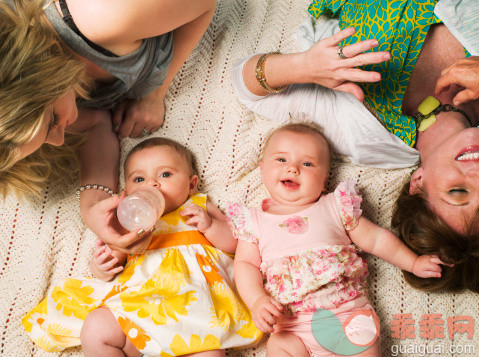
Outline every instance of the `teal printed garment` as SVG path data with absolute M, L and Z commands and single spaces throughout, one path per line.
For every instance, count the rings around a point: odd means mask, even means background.
M 338 17 L 340 29 L 344 29 L 352 26 L 356 28 L 356 33 L 340 44 L 344 46 L 368 39 L 377 39 L 380 45 L 372 51 L 387 51 L 391 53 L 391 60 L 383 63 L 364 66 L 364 70 L 380 72 L 383 79 L 376 83 L 364 83 L 360 84 L 365 94 L 365 101 L 376 111 L 387 130 L 394 134 L 411 147 L 415 146 L 416 138 L 416 125 L 412 117 L 401 114 L 401 107 L 405 91 L 430 25 L 440 23 L 439 18 L 434 15 L 435 0 L 314 0 L 309 7 L 308 12 L 316 18 L 323 14 Z

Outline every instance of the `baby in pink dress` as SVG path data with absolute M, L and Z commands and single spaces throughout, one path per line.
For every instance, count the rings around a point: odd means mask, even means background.
M 260 207 L 249 208 L 233 203 L 227 211 L 234 235 L 238 242 L 235 259 L 235 279 L 240 295 L 251 310 L 255 324 L 263 332 L 272 333 L 267 345 L 267 356 L 330 356 L 335 353 L 380 356 L 379 331 L 379 320 L 367 299 L 364 289 L 367 267 L 365 262 L 358 254 L 361 250 L 375 255 L 403 269 L 425 278 L 440 277 L 442 263 L 437 257 L 424 255 L 419 257 L 408 248 L 391 232 L 378 226 L 361 216 L 361 197 L 357 194 L 352 181 L 343 182 L 330 194 L 323 193 L 330 166 L 330 152 L 328 144 L 318 129 L 308 124 L 288 124 L 275 131 L 266 142 L 261 163 L 262 180 L 271 197 L 263 201 Z

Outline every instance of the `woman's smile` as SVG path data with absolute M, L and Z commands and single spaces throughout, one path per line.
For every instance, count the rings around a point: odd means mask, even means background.
M 479 160 L 479 145 L 475 145 L 473 146 L 468 146 L 464 148 L 456 155 L 455 160 L 460 161 L 475 161 Z

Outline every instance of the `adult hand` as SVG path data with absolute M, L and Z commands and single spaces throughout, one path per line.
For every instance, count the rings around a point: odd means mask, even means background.
M 116 216 L 116 209 L 121 201 L 126 195 L 123 191 L 120 196 L 114 196 L 100 201 L 90 207 L 84 217 L 85 222 L 92 231 L 105 243 L 114 250 L 130 254 L 139 254 L 144 252 L 148 246 L 151 240 L 151 232 L 146 232 L 142 230 L 137 230 L 130 232 L 126 231 L 120 224 Z
M 112 121 L 113 121 L 114 129 L 118 134 L 124 137 L 143 137 L 142 131 L 146 130 L 151 133 L 159 129 L 163 122 L 165 113 L 164 99 L 155 92 L 146 97 L 138 100 L 126 100 L 119 104 L 115 110 Z
M 381 78 L 380 73 L 376 72 L 362 70 L 354 67 L 363 66 L 369 64 L 380 63 L 390 59 L 390 54 L 387 52 L 365 52 L 379 45 L 377 40 L 367 40 L 343 47 L 343 55 L 348 58 L 343 59 L 338 56 L 338 44 L 355 33 L 355 29 L 352 27 L 343 30 L 328 38 L 326 38 L 318 42 L 307 51 L 303 53 L 305 69 L 311 78 L 311 82 L 336 90 L 348 92 L 352 94 L 361 102 L 364 98 L 364 94 L 361 88 L 353 82 L 378 82 Z
M 479 98 L 479 56 L 475 56 L 464 59 L 461 59 L 445 69 L 441 72 L 441 76 L 438 80 L 435 90 L 436 95 L 438 95 L 442 92 L 448 90 L 453 83 L 465 89 L 458 92 L 453 99 L 453 104 L 456 106 L 469 101 L 474 100 Z

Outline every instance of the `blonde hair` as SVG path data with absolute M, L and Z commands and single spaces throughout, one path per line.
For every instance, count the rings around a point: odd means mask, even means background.
M 86 80 L 84 66 L 79 60 L 74 58 L 71 51 L 60 39 L 43 15 L 42 0 L 13 0 L 10 7 L 3 1 L 0 5 L 0 194 L 5 195 L 12 190 L 24 197 L 30 194 L 38 195 L 48 179 L 71 172 L 72 162 L 75 157 L 75 148 L 81 144 L 78 136 L 66 135 L 63 147 L 54 147 L 50 145 L 43 145 L 34 153 L 23 159 L 18 161 L 20 147 L 33 139 L 38 133 L 45 119 L 44 114 L 46 108 L 72 89 L 84 97 Z
M 196 173 L 196 161 L 194 156 L 192 152 L 187 148 L 181 144 L 169 138 L 154 137 L 145 140 L 136 145 L 128 154 L 125 160 L 124 166 L 126 170 L 126 168 L 129 160 L 133 154 L 144 149 L 156 147 L 166 146 L 172 148 L 185 159 L 190 169 L 190 174 L 193 175 Z

